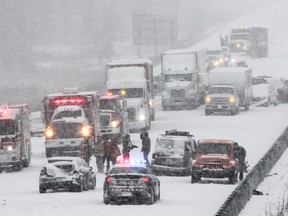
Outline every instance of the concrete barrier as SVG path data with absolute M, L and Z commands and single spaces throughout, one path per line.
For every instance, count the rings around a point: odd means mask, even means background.
M 246 204 L 249 200 L 253 194 L 253 190 L 257 188 L 259 184 L 263 181 L 265 177 L 276 163 L 283 153 L 287 148 L 288 144 L 288 126 L 278 139 L 274 143 L 268 151 L 258 162 L 253 168 L 246 176 L 244 180 L 239 184 L 229 196 L 221 207 L 215 215 L 218 216 L 237 216 L 244 208 Z

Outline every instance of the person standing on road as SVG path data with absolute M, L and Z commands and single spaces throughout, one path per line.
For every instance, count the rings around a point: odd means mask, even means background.
M 132 144 L 130 137 L 129 133 L 128 135 L 127 133 L 124 137 L 123 142 L 123 147 L 122 152 L 124 161 L 125 160 L 129 160 L 130 158 L 130 151 L 135 148 L 138 148 L 138 146 Z
M 148 135 L 148 132 L 143 132 L 140 135 L 141 140 L 142 138 L 142 147 L 141 152 L 143 152 L 144 161 L 145 159 L 146 161 L 148 166 L 150 166 L 150 163 L 148 159 L 148 156 L 150 152 L 151 146 L 151 141 Z
M 98 172 L 103 173 L 104 171 L 103 159 L 104 155 L 104 137 L 100 136 L 102 137 L 99 137 L 97 141 L 95 146 L 94 153 L 96 159 L 96 163 L 98 170 Z
M 235 158 L 237 158 L 239 163 L 239 179 L 242 180 L 243 180 L 243 173 L 247 171 L 247 167 L 245 161 L 246 156 L 246 152 L 245 148 L 241 146 L 236 142 L 234 143 L 235 147 Z

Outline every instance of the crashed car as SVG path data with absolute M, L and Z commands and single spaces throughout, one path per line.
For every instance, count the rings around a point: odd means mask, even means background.
M 39 183 L 39 193 L 46 193 L 46 191 L 50 189 L 55 191 L 62 190 L 68 190 L 74 192 L 81 192 L 84 190 L 91 190 L 95 189 L 96 185 L 96 174 L 92 171 L 92 167 L 89 167 L 85 160 L 79 157 L 51 157 L 41 170 L 40 174 Z
M 235 158 L 235 143 L 233 140 L 211 139 L 204 139 L 198 141 L 196 147 L 196 156 L 192 163 L 191 178 L 191 183 L 195 183 L 201 181 L 201 178 L 228 178 L 228 182 L 231 184 L 235 184 L 237 182 L 239 169 L 238 159 Z
M 253 85 L 252 87 L 253 95 L 253 101 L 255 106 L 265 106 L 267 107 L 271 105 L 269 104 L 274 104 L 272 105 L 277 106 L 279 102 L 278 99 L 278 95 L 277 91 L 273 85 L 268 83 L 264 83 L 262 84 Z
M 42 113 L 39 111 L 35 111 L 37 112 L 31 112 L 29 117 L 30 125 L 30 133 L 32 137 L 39 137 L 44 136 L 45 127 L 44 124 L 42 116 Z
M 118 204 L 122 202 L 127 201 L 140 204 L 154 204 L 158 200 L 160 200 L 160 181 L 156 176 L 152 174 L 151 170 L 146 166 L 146 161 L 140 161 L 127 160 L 123 161 L 118 161 L 110 171 L 108 172 L 104 182 L 103 191 L 103 200 L 105 204 L 112 204 L 116 203 Z
M 196 143 L 192 136 L 194 135 L 190 135 L 189 132 L 183 131 L 172 130 L 170 131 L 166 131 L 164 135 L 159 136 L 157 139 L 155 148 L 154 152 L 152 156 L 151 168 L 153 173 L 157 175 L 190 175 L 192 161 L 195 150 Z

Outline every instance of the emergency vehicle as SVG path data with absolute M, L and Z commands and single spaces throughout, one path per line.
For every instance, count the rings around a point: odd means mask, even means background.
M 0 108 L 0 169 L 7 168 L 11 168 L 15 171 L 21 171 L 23 167 L 28 167 L 30 163 L 31 159 L 31 147 L 30 136 L 29 117 L 29 113 L 28 104 L 22 104 L 20 105 L 11 105 Z
M 100 114 L 99 99 L 100 95 L 98 91 L 84 92 L 80 92 L 75 88 L 68 88 L 62 93 L 49 94 L 44 97 L 44 109 L 45 133 L 46 140 L 45 141 L 46 157 L 59 156 L 77 156 L 83 158 L 89 163 L 90 156 L 92 155 L 94 147 L 97 141 L 97 137 L 100 136 Z
M 118 95 L 114 95 L 110 92 L 105 93 L 107 94 L 102 94 L 100 97 L 100 113 L 101 133 L 102 135 L 106 135 L 115 138 L 122 141 L 123 136 L 129 132 L 128 121 L 127 103 L 125 99 L 122 96 Z
M 123 160 L 117 162 L 109 172 L 108 172 L 104 182 L 103 191 L 103 200 L 105 204 L 119 203 L 122 201 L 130 201 L 138 203 L 142 203 L 153 204 L 158 200 L 160 200 L 160 180 L 152 172 L 147 165 L 146 161 L 136 160 Z

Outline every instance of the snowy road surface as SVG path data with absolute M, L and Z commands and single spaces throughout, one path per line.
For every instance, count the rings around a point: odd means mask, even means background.
M 146 205 L 113 205 L 105 205 L 102 200 L 103 192 L 102 188 L 105 175 L 97 173 L 97 185 L 95 191 L 86 191 L 81 193 L 63 192 L 39 194 L 38 187 L 38 180 L 41 167 L 45 162 L 44 138 L 32 138 L 33 152 L 32 163 L 30 167 L 24 169 L 20 172 L 3 172 L 0 176 L 0 211 L 1 216 L 12 216 L 16 215 L 27 216 L 49 215 L 58 216 L 68 216 L 85 214 L 85 216 L 103 215 L 107 216 L 120 215 L 126 216 L 145 215 L 161 215 L 170 216 L 180 215 L 214 215 L 227 197 L 236 186 L 225 184 L 225 181 L 205 181 L 201 183 L 193 184 L 190 183 L 190 177 L 172 177 L 160 176 L 161 186 L 161 200 L 154 205 L 150 206 Z M 157 135 L 170 129 L 187 130 L 194 134 L 196 139 L 209 138 L 217 138 L 232 139 L 236 140 L 247 149 L 247 159 L 251 167 L 260 159 L 287 126 L 288 118 L 286 114 L 288 109 L 288 104 L 282 104 L 276 107 L 260 108 L 253 107 L 247 112 L 242 110 L 239 115 L 233 116 L 205 116 L 203 106 L 191 111 L 172 111 L 162 112 L 159 103 L 161 98 L 156 98 L 156 119 L 153 123 L 149 134 L 152 142 L 152 150 L 154 148 Z M 140 146 L 139 133 L 133 133 L 131 137 L 134 144 Z M 139 148 L 132 151 L 132 158 L 143 158 Z M 91 164 L 96 172 L 95 158 L 92 158 Z

